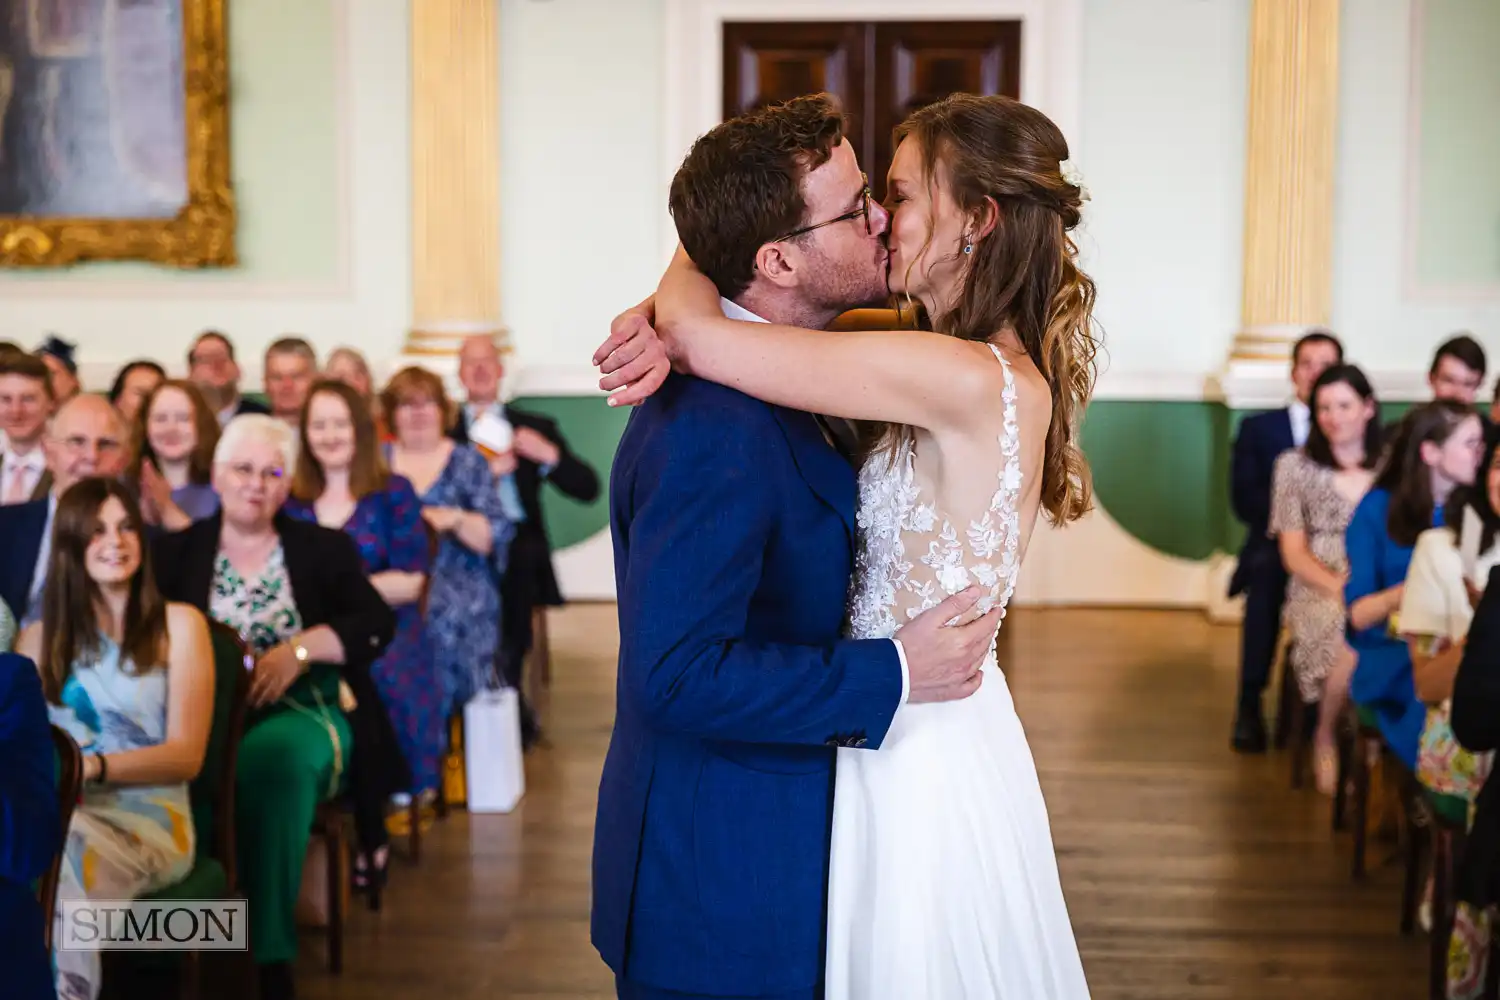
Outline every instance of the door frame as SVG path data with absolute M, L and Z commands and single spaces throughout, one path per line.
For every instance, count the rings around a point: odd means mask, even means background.
M 907 0 L 664 0 L 663 97 L 664 118 L 661 192 L 663 204 L 672 177 L 693 141 L 720 121 L 723 85 L 723 22 L 728 21 L 863 21 L 1020 20 L 1022 24 L 1021 99 L 1047 113 L 1059 125 L 1074 151 L 1079 149 L 1083 0 L 925 0 L 918 6 Z M 664 259 L 668 258 L 677 245 L 675 231 L 669 223 L 663 230 Z

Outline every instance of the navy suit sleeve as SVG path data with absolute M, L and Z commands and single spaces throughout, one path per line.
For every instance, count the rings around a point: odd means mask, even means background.
M 1264 525 L 1269 521 L 1272 478 L 1272 466 L 1267 461 L 1267 449 L 1262 446 L 1265 428 L 1259 417 L 1251 417 L 1242 422 L 1233 445 L 1231 463 L 1231 504 L 1236 517 L 1246 525 Z
M 25 885 L 45 873 L 62 835 L 58 827 L 58 800 L 54 772 L 54 760 L 47 711 L 35 665 L 28 659 L 12 654 L 0 655 L 0 760 L 5 763 L 0 769 L 0 879 Z
M 752 743 L 822 745 L 839 736 L 861 735 L 872 748 L 882 740 L 901 698 L 902 676 L 896 647 L 888 640 L 838 641 L 821 647 L 746 641 L 748 613 L 762 579 L 764 551 L 777 522 L 776 498 L 766 471 L 787 460 L 769 447 L 781 435 L 768 412 L 764 427 L 729 421 L 707 428 L 682 419 L 666 427 L 634 471 L 627 536 L 628 562 L 619 597 L 622 690 L 654 728 L 701 738 Z

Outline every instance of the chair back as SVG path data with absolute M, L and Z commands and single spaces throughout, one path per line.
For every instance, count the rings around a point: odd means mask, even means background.
M 201 770 L 189 785 L 190 802 L 200 851 L 209 844 L 212 855 L 224 868 L 230 889 L 236 886 L 234 831 L 234 812 L 237 758 L 248 709 L 248 696 L 253 659 L 237 633 L 222 622 L 209 620 L 215 670 L 215 688 L 212 724 Z
M 56 764 L 60 838 L 51 863 L 40 882 L 38 890 L 38 899 L 43 911 L 45 944 L 50 953 L 53 940 L 54 920 L 61 869 L 64 858 L 71 818 L 81 794 L 83 779 L 82 754 L 77 744 L 67 732 L 53 724 L 50 728 Z

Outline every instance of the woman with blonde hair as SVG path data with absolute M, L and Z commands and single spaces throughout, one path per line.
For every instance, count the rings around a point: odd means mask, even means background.
M 977 611 L 1003 616 L 1039 515 L 1063 525 L 1087 513 L 1091 489 L 1078 429 L 1095 381 L 1094 284 L 1078 267 L 1071 233 L 1080 222 L 1083 192 L 1065 171 L 1068 143 L 1046 115 L 1008 98 L 955 95 L 914 112 L 897 130 L 890 174 L 889 290 L 922 305 L 933 332 L 824 332 L 759 321 L 742 303 L 724 304 L 718 288 L 680 251 L 654 297 L 656 320 L 671 361 L 680 370 L 785 408 L 871 423 L 858 478 L 860 529 L 847 632 L 854 639 L 891 637 L 910 619 L 977 584 L 984 592 Z M 828 1000 L 904 1000 L 915 996 L 992 1000 L 1081 1000 L 1089 995 L 1060 885 L 1046 810 L 1027 740 L 991 646 L 974 693 L 958 701 L 900 705 L 876 753 L 839 742 L 828 891 L 825 992 Z M 839 190 L 844 216 L 804 218 L 757 250 L 755 270 L 782 289 L 804 280 L 824 297 L 802 297 L 809 319 L 865 271 L 885 215 L 866 190 L 861 199 Z M 600 351 L 608 389 L 629 384 L 628 362 L 640 355 L 623 328 Z M 804 190 L 858 173 L 844 142 L 803 183 Z M 847 239 L 859 243 L 855 256 L 836 252 Z

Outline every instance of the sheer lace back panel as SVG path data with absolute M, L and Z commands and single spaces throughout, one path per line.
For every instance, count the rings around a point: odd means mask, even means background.
M 926 468 L 910 430 L 890 456 L 872 456 L 860 470 L 858 524 L 861 537 L 850 603 L 850 635 L 859 638 L 891 636 L 903 623 L 976 582 L 989 590 L 979 607 L 985 611 L 1006 606 L 1014 590 L 1020 563 L 1020 529 L 1018 505 L 1022 482 L 1016 382 L 1009 363 L 994 345 L 989 346 L 1003 368 L 1003 421 L 993 464 L 947 473 L 948 495 L 939 495 L 933 469 Z

